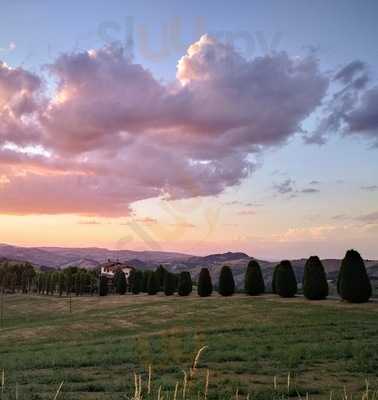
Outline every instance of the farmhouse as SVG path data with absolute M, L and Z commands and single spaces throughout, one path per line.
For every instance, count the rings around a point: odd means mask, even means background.
M 125 275 L 127 282 L 129 282 L 129 279 L 131 272 L 135 270 L 134 267 L 128 266 L 127 264 L 119 262 L 120 261 L 114 261 L 108 260 L 106 263 L 101 266 L 101 276 L 104 276 L 108 278 L 109 282 L 111 285 L 115 274 L 117 270 L 122 270 Z

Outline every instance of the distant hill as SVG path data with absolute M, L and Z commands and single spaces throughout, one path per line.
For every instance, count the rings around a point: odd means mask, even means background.
M 100 248 L 71 248 L 49 247 L 21 247 L 4 244 L 0 244 L 0 257 L 4 257 L 8 259 L 23 261 L 28 261 L 34 264 L 40 265 L 44 265 L 52 267 L 62 267 L 81 264 L 88 264 L 89 268 L 91 263 L 95 266 L 105 262 L 109 259 L 125 262 L 129 260 L 136 259 L 146 263 L 165 263 L 173 261 L 185 260 L 193 256 L 185 254 L 172 252 L 144 251 L 118 250 L 111 250 Z
M 237 286 L 241 287 L 244 281 L 245 270 L 249 260 L 254 259 L 247 254 L 240 252 L 229 252 L 204 256 L 195 256 L 181 253 L 169 252 L 147 251 L 115 250 L 111 250 L 100 248 L 71 248 L 49 247 L 22 247 L 0 244 L 0 260 L 4 258 L 16 261 L 28 261 L 37 266 L 41 266 L 45 268 L 58 268 L 62 269 L 72 266 L 76 266 L 89 269 L 96 268 L 110 259 L 120 261 L 141 270 L 155 269 L 160 263 L 173 272 L 179 272 L 185 270 L 190 271 L 194 279 L 198 277 L 201 268 L 207 267 L 216 283 L 222 266 L 226 264 L 232 268 Z M 336 280 L 341 261 L 337 259 L 323 259 L 323 263 L 329 280 Z M 265 281 L 269 286 L 271 282 L 273 271 L 278 262 L 262 260 L 257 260 L 261 266 Z M 306 259 L 291 260 L 298 282 L 302 281 Z M 378 280 L 378 260 L 366 260 L 365 262 L 369 275 L 373 279 Z

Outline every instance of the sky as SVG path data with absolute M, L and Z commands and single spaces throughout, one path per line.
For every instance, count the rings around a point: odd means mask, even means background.
M 315 254 L 325 258 L 342 257 L 348 248 L 357 248 L 365 258 L 378 258 L 378 49 L 376 45 L 378 2 L 371 0 L 359 1 L 190 1 L 96 1 L 66 2 L 2 0 L 0 19 L 0 243 L 28 246 L 104 247 L 118 249 L 176 251 L 199 255 L 217 252 L 243 251 L 254 257 L 273 259 L 306 257 Z

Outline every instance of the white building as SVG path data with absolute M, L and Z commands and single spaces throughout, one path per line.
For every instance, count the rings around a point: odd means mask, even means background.
M 128 266 L 125 264 L 117 261 L 113 262 L 109 260 L 107 263 L 101 266 L 101 276 L 105 276 L 110 279 L 113 279 L 115 274 L 117 270 L 122 270 L 125 275 L 127 281 L 129 277 L 132 270 L 134 270 L 134 267 Z

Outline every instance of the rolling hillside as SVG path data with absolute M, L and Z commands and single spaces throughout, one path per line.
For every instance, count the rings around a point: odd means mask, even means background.
M 21 261 L 28 261 L 37 266 L 44 266 L 63 269 L 72 266 L 77 266 L 90 269 L 98 267 L 109 259 L 121 261 L 142 270 L 155 268 L 161 264 L 173 272 L 179 272 L 185 270 L 190 271 L 195 280 L 203 266 L 209 269 L 213 279 L 217 280 L 220 271 L 223 265 L 227 264 L 232 267 L 237 286 L 242 287 L 246 265 L 252 257 L 244 253 L 238 252 L 228 252 L 220 254 L 214 254 L 202 257 L 178 253 L 147 251 L 113 250 L 98 248 L 66 248 L 52 247 L 30 248 L 7 245 L 0 245 L 0 258 Z M 323 263 L 329 280 L 336 280 L 341 260 L 335 259 L 324 259 Z M 265 281 L 270 284 L 274 268 L 278 262 L 258 260 L 262 269 Z M 378 280 L 378 260 L 365 260 L 366 266 L 372 279 Z M 298 280 L 302 280 L 304 267 L 306 260 L 302 259 L 291 260 Z

